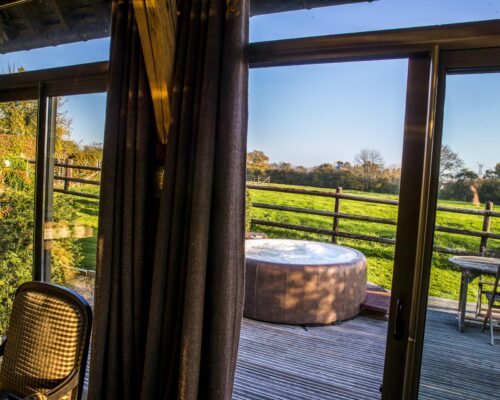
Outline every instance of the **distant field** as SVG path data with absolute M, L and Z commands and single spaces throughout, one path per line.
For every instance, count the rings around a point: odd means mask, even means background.
M 394 246 L 350 239 L 338 238 L 338 243 L 355 248 L 364 253 L 368 260 L 368 280 L 390 290 L 392 277 Z M 430 296 L 458 299 L 460 274 L 447 260 L 450 255 L 434 253 L 431 277 Z M 312 196 L 251 190 L 252 200 L 256 202 L 332 211 L 334 206 L 334 199 L 323 198 Z M 94 237 L 81 239 L 84 259 L 79 268 L 95 269 L 98 211 L 98 201 L 74 196 L 79 209 L 78 223 L 94 227 Z M 327 229 L 332 229 L 332 218 L 279 211 L 252 208 L 252 218 Z M 363 203 L 350 200 L 341 200 L 340 212 L 361 215 L 397 219 L 397 206 Z M 364 234 L 389 238 L 395 238 L 396 226 L 340 219 L 339 230 L 344 232 Z M 439 212 L 437 221 L 439 225 L 457 228 L 478 230 L 482 229 L 483 217 L 443 212 Z M 475 251 L 479 249 L 480 239 L 445 233 L 436 233 L 435 245 L 452 248 Z M 274 238 L 292 238 L 330 242 L 332 237 L 263 226 L 252 226 L 253 231 L 263 232 Z M 450 201 L 440 201 L 439 204 L 459 208 L 484 209 L 484 205 L 476 206 L 467 203 Z M 344 191 L 344 193 L 357 194 L 364 196 L 397 200 L 397 196 L 353 191 Z M 492 218 L 491 232 L 500 232 L 500 218 Z M 500 241 L 489 239 L 488 249 L 500 249 Z M 476 285 L 469 285 L 469 299 L 473 301 L 477 289 Z M 333 191 L 328 189 L 293 186 L 286 186 L 307 189 Z M 91 191 L 97 193 L 96 187 Z
M 394 251 L 394 246 L 364 241 L 339 238 L 337 243 L 355 248 L 364 253 L 368 260 L 368 280 L 387 289 L 391 288 Z M 434 253 L 431 276 L 430 296 L 458 299 L 460 280 L 460 273 L 447 261 L 450 255 Z M 265 203 L 322 210 L 333 211 L 334 199 L 314 196 L 272 192 L 257 190 L 250 190 L 253 202 Z M 332 229 L 332 218 L 265 209 L 252 208 L 252 218 L 327 229 Z M 397 206 L 365 203 L 342 199 L 340 209 L 342 213 L 397 219 Z M 395 238 L 396 226 L 340 219 L 339 231 L 391 238 Z M 482 230 L 483 217 L 445 212 L 438 212 L 437 224 L 449 227 Z M 480 239 L 459 235 L 437 232 L 434 245 L 451 248 L 478 251 Z M 251 230 L 268 234 L 272 238 L 291 238 L 330 242 L 332 237 L 309 233 L 256 225 Z M 467 203 L 451 201 L 439 201 L 440 205 L 461 208 L 484 209 L 484 205 L 476 206 Z M 357 194 L 365 196 L 398 200 L 398 196 L 354 191 L 344 191 L 344 193 Z M 492 218 L 491 232 L 500 232 L 500 218 Z M 488 249 L 500 249 L 500 241 L 489 239 Z M 477 285 L 469 285 L 469 298 L 474 300 L 477 289 Z M 286 185 L 288 187 L 330 191 L 334 190 Z

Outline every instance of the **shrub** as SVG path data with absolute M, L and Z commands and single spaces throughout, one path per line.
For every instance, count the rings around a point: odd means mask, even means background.
M 17 288 L 24 282 L 32 280 L 33 262 L 34 205 L 34 194 L 33 185 L 28 179 L 21 189 L 16 183 L 13 188 L 7 185 L 12 182 L 8 179 L 3 179 L 0 196 L 0 334 L 5 334 L 12 304 L 13 297 Z M 76 274 L 74 269 L 82 261 L 82 253 L 80 245 L 76 239 L 70 238 L 51 241 L 52 259 L 51 265 L 52 277 L 52 282 L 64 285 L 70 284 Z M 67 197 L 55 196 L 54 201 L 54 227 L 73 227 L 77 217 L 73 201 Z M 3 178 L 10 175 L 2 174 Z

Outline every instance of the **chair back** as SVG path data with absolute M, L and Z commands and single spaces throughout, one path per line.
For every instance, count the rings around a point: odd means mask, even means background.
M 75 292 L 60 286 L 39 282 L 29 282 L 20 286 L 15 297 L 7 333 L 7 340 L 0 372 L 0 387 L 4 390 L 22 396 L 28 396 L 34 393 L 47 393 L 69 378 L 79 382 L 68 398 L 80 400 L 83 387 L 92 321 L 92 311 L 86 300 Z

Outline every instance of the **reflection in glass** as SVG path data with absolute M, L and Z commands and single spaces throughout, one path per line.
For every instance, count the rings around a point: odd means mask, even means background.
M 44 227 L 45 251 L 44 258 L 45 268 L 50 269 L 52 282 L 71 287 L 81 293 L 92 304 L 93 300 L 99 199 L 99 192 L 104 128 L 105 94 L 92 94 L 49 99 L 47 133 L 47 148 L 45 212 L 45 223 Z
M 495 212 L 500 202 L 500 121 L 500 74 L 495 73 L 447 75 L 443 124 L 443 143 L 440 158 L 438 209 L 435 224 L 434 244 L 440 250 L 433 253 L 419 394 L 420 399 L 448 398 L 459 399 L 496 399 L 500 390 L 500 346 L 491 346 L 489 332 L 482 332 L 482 325 L 488 302 L 485 293 L 492 291 L 494 278 L 488 271 L 496 270 L 487 264 L 492 261 L 497 263 L 500 255 L 500 219 Z M 467 257 L 471 255 L 478 257 L 473 265 Z
M 5 333 L 13 297 L 18 286 L 22 283 L 32 279 L 34 218 L 34 183 L 35 173 L 32 161 L 35 157 L 37 122 L 37 101 L 32 101 L 0 102 L 0 336 Z

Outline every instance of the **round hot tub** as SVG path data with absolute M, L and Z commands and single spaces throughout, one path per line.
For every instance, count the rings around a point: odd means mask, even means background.
M 366 259 L 363 254 L 351 248 L 332 244 L 308 241 L 283 239 L 246 240 L 246 271 L 244 317 L 270 322 L 290 324 L 329 324 L 351 318 L 357 315 L 366 294 Z

